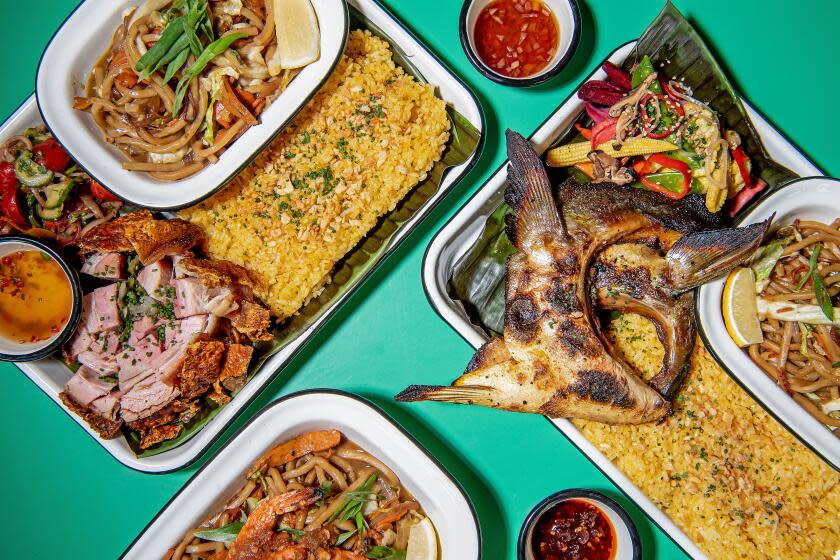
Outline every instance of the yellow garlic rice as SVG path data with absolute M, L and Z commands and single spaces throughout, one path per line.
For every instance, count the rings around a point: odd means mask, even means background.
M 450 123 L 444 101 L 436 97 L 432 86 L 417 82 L 393 62 L 389 44 L 367 31 L 355 30 L 350 34 L 346 51 L 329 80 L 302 111 L 269 147 L 225 189 L 205 202 L 181 212 L 182 217 L 204 228 L 208 240 L 206 249 L 211 257 L 230 260 L 256 273 L 265 285 L 256 293 L 280 319 L 292 316 L 329 282 L 330 270 L 415 186 L 424 179 L 435 163 L 440 159 L 449 136 Z
M 675 413 L 661 424 L 614 426 L 586 421 L 573 421 L 583 434 L 645 493 L 711 558 L 756 559 L 829 559 L 840 549 L 840 475 L 794 438 L 719 367 L 699 342 L 693 351 L 691 371 L 675 402 Z M 651 322 L 637 315 L 625 314 L 610 322 L 609 335 L 629 363 L 646 378 L 652 377 L 661 367 L 663 351 Z

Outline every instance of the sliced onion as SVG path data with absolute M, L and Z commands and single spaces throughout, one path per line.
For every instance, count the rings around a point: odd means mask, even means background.
M 92 229 L 99 225 L 100 225 L 109 221 L 116 216 L 116 209 L 101 218 L 92 221 L 85 226 L 80 233 L 80 237 L 82 237 L 88 233 Z
M 94 201 L 92 197 L 88 195 L 81 195 L 79 198 L 85 205 L 96 217 L 101 219 L 104 215 L 104 214 L 98 204 Z

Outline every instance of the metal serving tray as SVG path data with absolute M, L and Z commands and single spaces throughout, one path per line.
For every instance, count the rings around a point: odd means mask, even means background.
M 19 368 L 118 461 L 129 468 L 148 473 L 164 473 L 183 468 L 198 459 L 291 359 L 389 254 L 404 240 L 432 209 L 474 165 L 481 151 L 485 118 L 481 106 L 469 88 L 386 9 L 376 0 L 348 0 L 350 4 L 371 29 L 388 39 L 395 51 L 410 63 L 430 84 L 434 84 L 438 95 L 471 123 L 481 136 L 475 150 L 462 164 L 447 169 L 438 189 L 416 208 L 398 208 L 395 212 L 400 212 L 397 229 L 385 244 L 366 256 L 370 260 L 364 264 L 365 272 L 339 288 L 327 307 L 320 309 L 286 342 L 284 347 L 262 364 L 231 402 L 226 405 L 193 437 L 176 448 L 148 457 L 137 457 L 123 436 L 112 440 L 103 440 L 79 417 L 67 410 L 57 396 L 72 373 L 59 359 L 51 358 L 33 362 L 17 364 Z M 27 100 L 0 127 L 0 141 L 25 129 L 42 123 L 34 95 Z
M 472 323 L 460 303 L 449 296 L 447 285 L 454 267 L 472 247 L 481 234 L 487 219 L 503 203 L 503 192 L 507 174 L 506 161 L 501 166 L 431 241 L 424 258 L 423 283 L 427 296 L 435 311 L 471 345 L 477 350 L 488 338 L 484 331 Z M 644 511 L 680 547 L 692 558 L 707 558 L 687 535 L 605 456 L 566 419 L 549 419 L 552 423 L 620 489 Z M 825 175 L 824 173 L 754 109 L 745 103 L 746 108 L 769 153 L 775 160 L 801 176 Z M 542 153 L 569 130 L 584 109 L 584 104 L 575 94 L 576 90 L 547 119 L 530 138 L 538 153 Z M 606 59 L 620 66 L 633 50 L 636 42 L 633 41 L 617 48 Z M 584 80 L 602 79 L 606 76 L 599 66 L 597 70 Z

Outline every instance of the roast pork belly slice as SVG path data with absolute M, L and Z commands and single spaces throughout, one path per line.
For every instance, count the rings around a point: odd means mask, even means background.
M 159 326 L 164 323 L 160 321 L 156 322 L 150 316 L 145 315 L 135 318 L 132 327 L 128 340 L 128 346 L 135 346 L 138 342 L 151 333 Z
M 104 331 L 116 329 L 120 324 L 120 319 L 118 305 L 118 292 L 119 284 L 115 283 L 95 289 L 92 293 L 86 295 L 83 300 L 84 316 L 85 321 L 84 326 L 89 333 L 98 333 Z
M 180 393 L 176 387 L 166 383 L 160 379 L 156 373 L 135 386 L 121 397 L 121 415 L 126 422 L 133 422 L 151 415 L 160 410 L 175 399 Z
M 116 373 L 119 369 L 116 355 L 119 347 L 119 336 L 113 331 L 105 331 L 88 336 L 89 342 L 85 350 L 79 353 L 75 359 L 81 364 L 101 376 Z
M 120 389 L 124 392 L 129 390 L 136 384 L 153 373 L 156 367 L 162 363 L 161 358 L 164 352 L 162 345 L 154 333 L 146 336 L 133 345 L 124 347 L 118 353 L 116 358 L 118 364 Z
M 196 278 L 176 278 L 171 282 L 175 290 L 175 295 L 173 303 L 176 317 L 183 318 L 207 313 L 205 306 L 208 299 L 206 290 Z
M 87 331 L 85 322 L 80 322 L 80 326 L 74 334 L 69 344 L 67 344 L 64 350 L 66 358 L 70 361 L 76 360 L 79 354 L 90 349 L 93 339 L 92 335 Z
M 76 403 L 83 406 L 87 406 L 98 399 L 109 394 L 116 384 L 102 379 L 97 373 L 83 366 L 71 377 L 65 385 L 64 390 Z
M 105 252 L 103 253 L 93 253 L 87 257 L 81 268 L 81 272 L 104 280 L 121 280 L 125 279 L 125 255 L 120 253 L 112 252 Z
M 209 323 L 207 315 L 197 315 L 181 320 L 163 321 L 164 331 L 164 341 L 159 340 L 155 330 L 132 346 L 128 346 L 118 353 L 119 377 L 120 389 L 124 392 L 131 390 L 137 384 L 143 382 L 154 373 L 160 374 L 160 378 L 173 383 L 184 357 L 187 348 L 198 336 L 203 334 Z
M 120 411 L 120 396 L 118 392 L 111 392 L 97 399 L 90 404 L 89 407 L 92 411 L 107 419 L 112 421 L 117 420 L 119 409 Z
M 166 289 L 171 285 L 173 271 L 172 264 L 168 258 L 163 258 L 141 269 L 137 276 L 137 280 L 149 296 L 158 301 L 163 301 L 166 296 Z

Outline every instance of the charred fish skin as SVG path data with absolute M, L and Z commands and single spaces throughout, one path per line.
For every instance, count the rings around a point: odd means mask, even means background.
M 673 400 L 682 384 L 690 368 L 690 359 L 696 337 L 696 327 L 693 311 L 693 297 L 689 292 L 675 297 L 667 287 L 668 274 L 667 263 L 662 253 L 663 245 L 661 238 L 668 233 L 657 229 L 648 236 L 625 240 L 602 251 L 590 271 L 593 298 L 599 310 L 605 310 L 636 313 L 649 319 L 655 326 L 658 337 L 664 348 L 663 362 L 660 371 L 647 382 L 668 400 Z M 618 355 L 607 337 L 602 336 L 602 340 L 614 357 Z
M 612 358 L 597 335 L 590 314 L 587 272 L 591 261 L 600 248 L 628 233 L 648 225 L 649 221 L 637 213 L 608 220 L 562 220 L 544 167 L 528 142 L 519 134 L 507 130 L 506 136 L 510 161 L 506 198 L 517 214 L 511 233 L 517 252 L 508 258 L 504 336 L 491 338 L 478 352 L 463 375 L 450 387 L 413 386 L 396 396 L 397 400 L 430 400 L 474 404 L 514 411 L 537 413 L 555 417 L 576 417 L 611 423 L 641 423 L 659 420 L 670 412 L 670 404 L 620 362 Z

